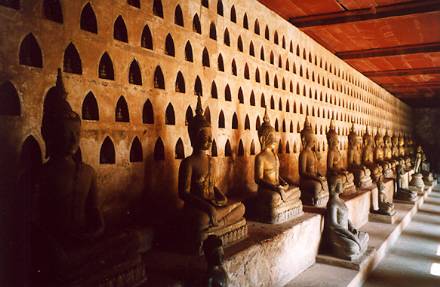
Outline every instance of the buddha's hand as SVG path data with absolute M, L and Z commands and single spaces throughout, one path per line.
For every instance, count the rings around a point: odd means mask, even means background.
M 278 189 L 278 193 L 280 194 L 282 201 L 285 201 L 285 188 L 281 185 L 279 185 L 277 189 Z

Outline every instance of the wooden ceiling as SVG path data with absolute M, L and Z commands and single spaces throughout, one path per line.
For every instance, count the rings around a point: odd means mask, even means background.
M 431 106 L 440 107 L 440 0 L 258 0 L 297 27 L 359 71 L 405 102 L 414 107 Z

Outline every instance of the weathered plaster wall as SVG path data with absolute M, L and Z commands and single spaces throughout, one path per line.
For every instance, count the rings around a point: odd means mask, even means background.
M 153 1 L 141 1 L 141 9 L 128 5 L 126 0 L 98 1 L 62 1 L 63 24 L 44 19 L 42 1 L 22 1 L 19 11 L 0 6 L 0 60 L 0 82 L 10 81 L 16 88 L 21 106 L 21 114 L 17 116 L 2 116 L 0 123 L 2 146 L 2 167 L 5 171 L 1 185 L 9 189 L 15 181 L 23 144 L 30 136 L 35 138 L 43 156 L 45 150 L 40 131 L 43 104 L 46 93 L 54 84 L 57 67 L 63 67 L 64 50 L 72 42 L 81 57 L 82 75 L 63 73 L 64 81 L 72 108 L 80 114 L 85 96 L 91 91 L 97 100 L 99 111 L 99 121 L 82 120 L 81 157 L 96 169 L 99 177 L 100 198 L 106 213 L 120 214 L 141 198 L 147 199 L 143 208 L 156 211 L 153 221 L 170 215 L 181 203 L 176 195 L 177 175 L 180 159 L 175 159 L 175 145 L 181 138 L 186 156 L 192 152 L 185 124 L 185 112 L 190 105 L 194 111 L 196 101 L 194 88 L 196 77 L 200 78 L 203 91 L 203 104 L 205 108 L 209 106 L 217 152 L 218 185 L 226 192 L 253 188 L 253 156 L 251 152 L 252 141 L 259 151 L 256 127 L 257 118 L 262 119 L 264 109 L 261 105 L 262 96 L 269 109 L 272 125 L 278 125 L 282 145 L 280 156 L 283 175 L 293 181 L 298 181 L 297 162 L 300 149 L 299 131 L 307 114 L 318 134 L 319 142 L 318 146 L 324 166 L 326 145 L 325 132 L 333 115 L 340 135 L 344 154 L 346 153 L 347 137 L 351 121 L 355 121 L 357 130 L 364 131 L 367 124 L 373 131 L 388 129 L 410 133 L 410 108 L 349 66 L 297 29 L 256 1 L 252 0 L 223 1 L 224 17 L 217 14 L 217 1 L 209 1 L 210 8 L 202 7 L 199 0 L 178 0 L 162 1 L 164 17 L 153 16 Z M 36 68 L 19 64 L 19 49 L 22 41 L 30 32 L 34 35 L 43 54 L 43 68 Z M 80 30 L 80 17 L 82 9 L 87 3 L 91 4 L 97 18 L 98 34 Z M 112 140 L 116 153 L 116 164 L 100 164 L 100 147 L 107 136 Z M 105 51 L 109 54 L 113 64 L 115 80 L 106 80 L 98 77 L 99 60 Z M 122 95 L 127 101 L 130 119 L 129 123 L 115 122 L 115 105 Z M 128 32 L 128 44 L 113 38 L 114 22 L 121 14 Z M 143 162 L 129 162 L 130 147 L 136 136 L 142 144 Z M 142 85 L 129 84 L 129 66 L 135 58 L 141 69 Z M 154 124 L 143 124 L 142 119 L 143 105 L 149 99 L 154 109 Z M 153 50 L 141 47 L 141 34 L 147 24 L 153 36 Z M 165 89 L 154 88 L 154 71 L 159 65 L 164 73 Z M 165 125 L 165 110 L 170 103 L 175 111 L 175 125 Z M 186 93 L 175 92 L 176 75 L 179 71 L 184 75 Z M 159 138 L 164 142 L 165 160 L 155 160 L 154 151 Z M 168 34 L 172 36 L 175 48 L 175 57 L 165 54 L 165 39 Z M 184 27 L 174 24 L 175 8 L 179 4 L 183 12 Z M 193 31 L 193 18 L 196 13 L 200 18 L 202 30 L 201 35 Z M 185 61 L 185 44 L 191 42 L 194 62 Z M 202 66 L 202 50 L 208 49 L 210 67 Z M 215 25 L 217 40 L 209 38 L 211 22 Z M 217 127 L 221 110 L 225 117 L 225 128 Z M 218 70 L 218 58 L 221 53 L 224 61 L 224 72 Z M 225 85 L 230 87 L 232 100 L 225 101 Z M 224 44 L 224 35 L 226 28 L 230 35 L 230 46 Z M 225 147 L 228 140 L 233 154 L 225 157 Z M 235 112 L 238 122 L 238 129 L 232 129 L 232 119 Z M 213 82 L 217 88 L 218 98 L 212 98 L 211 93 Z M 244 148 L 244 157 L 237 154 L 241 140 Z M 236 23 L 230 20 L 232 6 L 236 12 Z M 232 60 L 237 65 L 237 76 L 232 74 Z M 243 41 L 243 53 L 238 48 L 238 37 Z M 243 104 L 238 99 L 239 88 L 243 91 Z M 255 34 L 255 21 L 259 23 L 260 35 Z M 250 42 L 254 46 L 255 56 L 250 56 Z M 246 65 L 249 69 L 249 80 L 244 76 Z M 245 129 L 245 117 L 249 117 L 249 129 Z M 255 98 L 255 105 L 251 105 L 251 93 Z M 255 79 L 258 68 L 261 80 Z M 243 27 L 246 17 L 249 29 Z M 266 26 L 269 38 L 265 38 Z M 263 49 L 264 61 L 260 58 Z

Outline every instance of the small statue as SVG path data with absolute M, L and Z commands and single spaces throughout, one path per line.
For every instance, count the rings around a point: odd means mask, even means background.
M 421 173 L 421 168 L 423 157 L 423 153 L 421 145 L 417 146 L 417 148 L 414 163 L 414 172 L 417 173 Z
M 333 118 L 330 123 L 330 127 L 327 133 L 328 148 L 327 163 L 327 178 L 331 178 L 336 177 L 341 179 L 344 185 L 344 194 L 351 194 L 357 192 L 354 184 L 354 178 L 353 174 L 344 169 L 343 164 L 343 159 L 340 151 L 338 146 L 339 144 L 338 135 L 336 131 Z
M 392 157 L 394 160 L 398 160 L 400 157 L 400 146 L 399 137 L 395 132 L 392 138 Z
M 247 235 L 246 221 L 243 217 L 245 212 L 245 206 L 240 202 L 229 202 L 227 197 L 216 187 L 215 176 L 215 165 L 212 158 L 208 153 L 210 149 L 212 141 L 211 126 L 204 116 L 199 95 L 195 115 L 188 124 L 188 131 L 193 149 L 193 153 L 181 162 L 179 170 L 178 189 L 180 198 L 184 201 L 185 232 L 187 232 L 188 238 L 186 243 L 191 244 L 195 244 L 195 248 L 200 252 L 202 242 L 208 235 L 213 234 L 219 236 L 225 245 L 242 238 Z
M 405 173 L 403 166 L 399 164 L 396 168 L 396 191 L 394 195 L 395 199 L 413 202 L 417 200 L 417 192 L 409 189 L 403 188 L 403 181 L 402 177 Z M 413 181 L 414 179 L 415 178 L 413 174 Z M 423 179 L 422 182 L 423 184 Z
M 362 164 L 362 151 L 360 146 L 360 142 L 354 128 L 354 121 L 352 124 L 351 130 L 348 136 L 349 147 L 348 148 L 348 162 L 349 170 L 354 174 L 356 186 L 362 188 L 369 188 L 372 184 L 372 180 L 370 176 L 371 172 L 367 167 Z
M 203 247 L 205 259 L 207 263 L 207 271 L 206 278 L 201 286 L 212 287 L 228 287 L 228 276 L 223 266 L 223 259 L 224 253 L 221 239 L 214 235 L 209 235 L 207 239 L 203 243 Z
M 383 176 L 386 178 L 392 178 L 393 174 L 392 167 L 390 163 L 384 160 L 384 141 L 379 131 L 377 131 L 375 138 L 375 146 L 374 157 L 375 163 L 379 164 L 382 166 L 383 172 Z
M 378 210 L 372 212 L 384 215 L 393 216 L 396 212 L 394 208 L 394 204 L 388 201 L 387 196 L 385 192 L 386 187 L 382 180 L 378 184 L 378 190 L 379 194 L 378 199 Z
M 388 163 L 393 171 L 394 171 L 395 167 L 397 164 L 397 163 L 394 158 L 394 155 L 395 147 L 391 137 L 390 135 L 389 137 L 388 130 L 383 138 L 384 144 L 384 161 Z
M 374 143 L 373 136 L 369 134 L 369 131 L 367 126 L 366 132 L 363 136 L 363 144 L 362 161 L 365 166 L 369 168 L 372 172 L 372 177 L 373 181 L 377 183 L 378 181 L 382 179 L 383 175 L 383 171 L 382 166 L 376 163 L 375 164 L 374 157 L 375 151 L 374 147 Z
M 300 181 L 301 199 L 304 204 L 321 207 L 325 206 L 328 200 L 329 196 L 327 179 L 319 173 L 318 168 L 319 162 L 314 148 L 316 144 L 316 138 L 313 132 L 311 125 L 306 117 L 303 130 L 301 132 L 301 137 L 303 148 L 300 153 L 299 158 L 299 169 Z
M 334 256 L 347 260 L 355 260 L 362 256 L 367 249 L 369 237 L 367 233 L 355 229 L 348 217 L 348 209 L 344 202 L 339 196 L 343 191 L 343 183 L 339 178 L 335 178 L 335 182 L 331 182 L 330 189 L 330 198 L 327 205 L 325 216 L 323 238 L 323 250 Z
M 85 279 L 88 269 L 97 274 L 98 270 L 107 269 L 142 252 L 146 251 L 137 238 L 131 237 L 127 232 L 115 239 L 108 236 L 103 237 L 104 223 L 98 203 L 98 194 L 96 182 L 96 174 L 93 168 L 74 156 L 79 148 L 81 121 L 79 115 L 71 109 L 61 77 L 61 73 L 59 69 L 55 91 L 45 102 L 41 132 L 46 145 L 48 160 L 42 167 L 34 191 L 38 196 L 39 217 L 35 228 L 34 243 L 36 253 L 34 257 L 38 276 L 45 271 L 49 273 L 49 278 L 40 278 L 34 280 L 59 280 L 58 284 Z
M 275 148 L 278 142 L 275 130 L 270 124 L 269 116 L 266 109 L 263 123 L 258 130 L 258 134 L 260 142 L 262 148 L 260 153 L 256 156 L 254 174 L 255 181 L 258 186 L 257 206 L 256 209 L 262 221 L 270 223 L 280 223 L 302 213 L 302 204 L 300 198 L 301 193 L 298 187 L 289 185 L 279 174 L 279 170 L 280 164 Z
M 398 139 L 399 151 L 399 158 L 405 159 L 406 154 L 405 145 L 405 140 L 403 135 L 401 134 L 400 134 Z

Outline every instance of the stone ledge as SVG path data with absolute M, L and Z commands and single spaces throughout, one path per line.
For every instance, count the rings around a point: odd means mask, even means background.
M 331 265 L 355 270 L 359 270 L 364 269 L 373 258 L 375 254 L 376 250 L 372 247 L 368 247 L 368 249 L 358 258 L 354 260 L 350 261 L 351 260 L 346 260 L 329 255 L 325 254 L 319 254 L 316 259 L 316 262 L 319 263 Z
M 224 267 L 229 277 L 229 286 L 238 286 L 242 287 L 253 286 L 283 286 L 302 272 L 314 264 L 318 251 L 321 234 L 322 216 L 315 214 L 306 213 L 301 216 L 285 223 L 274 225 L 248 221 L 248 228 L 249 236 L 241 242 L 225 248 L 225 254 Z M 147 268 L 153 277 L 164 276 L 157 281 L 172 281 L 177 286 L 183 282 L 194 282 L 196 275 L 204 274 L 206 268 L 203 256 L 186 255 L 156 250 L 152 250 L 145 257 Z
M 383 258 L 388 250 L 395 242 L 401 233 L 409 223 L 419 207 L 419 205 L 401 204 L 395 203 L 398 218 L 394 224 L 390 224 L 371 222 L 364 225 L 361 230 L 366 232 L 370 235 L 369 247 L 374 247 L 376 251 L 373 257 L 366 266 L 362 266 L 359 270 L 355 270 L 333 265 L 318 263 L 315 264 L 286 285 L 286 287 L 324 287 L 361 286 L 366 279 L 368 275 L 379 263 Z M 423 200 L 418 201 L 423 203 Z
M 369 216 L 369 221 L 373 222 L 377 222 L 390 224 L 394 224 L 397 219 L 397 212 L 393 215 L 386 215 L 375 213 L 370 213 Z

